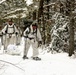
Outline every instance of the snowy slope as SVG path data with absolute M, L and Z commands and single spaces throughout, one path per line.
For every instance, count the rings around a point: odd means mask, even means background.
M 23 53 L 21 54 L 20 56 L 16 55 L 10 55 L 1 53 L 0 56 L 0 75 L 76 75 L 76 56 L 68 57 L 68 54 L 66 53 L 61 53 L 53 54 L 44 52 L 39 54 L 39 58 L 40 56 L 42 60 L 40 61 L 36 61 L 31 59 L 32 51 L 32 47 L 30 47 L 28 54 L 29 59 L 24 60 L 22 59 Z M 19 47 L 22 52 L 23 52 L 23 47 L 24 42 L 23 41 L 23 37 L 22 39 L 21 46 Z M 1 48 L 0 53 L 2 50 Z
M 41 55 L 39 56 L 43 59 L 40 61 L 35 61 L 31 59 L 25 60 L 23 60 L 21 56 L 14 56 L 5 54 L 1 55 L 0 56 L 0 60 L 2 60 L 10 62 L 14 64 L 16 66 L 10 65 L 12 64 L 5 63 L 0 61 L 0 66 L 1 64 L 0 69 L 0 75 L 76 75 L 76 59 L 69 58 L 67 53 L 50 54 L 46 53 L 47 54 Z

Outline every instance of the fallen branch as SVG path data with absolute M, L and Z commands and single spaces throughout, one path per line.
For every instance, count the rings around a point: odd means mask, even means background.
M 25 71 L 25 70 L 21 68 L 10 62 L 2 60 L 0 60 L 2 62 L 6 62 L 4 63 L 10 64 L 14 66 L 23 71 Z

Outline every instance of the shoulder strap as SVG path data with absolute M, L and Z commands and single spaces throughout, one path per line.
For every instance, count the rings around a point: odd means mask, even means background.
M 7 24 L 6 31 L 4 32 L 8 33 L 8 28 L 13 28 L 13 33 L 15 33 L 15 25 L 14 23 L 13 27 L 8 27 L 8 26 Z
M 7 34 L 8 29 L 8 25 L 5 26 L 7 26 L 5 31 Z
M 13 26 L 13 33 L 15 33 L 15 23 Z

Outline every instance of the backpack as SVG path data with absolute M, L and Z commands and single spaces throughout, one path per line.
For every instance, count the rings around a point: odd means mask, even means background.
M 25 28 L 24 29 L 26 29 L 27 27 L 31 27 L 29 26 L 31 25 L 33 21 L 31 20 L 25 20 L 24 19 L 23 24 Z
M 4 32 L 8 33 L 8 28 L 13 28 L 13 33 L 12 34 L 16 33 L 15 32 L 15 25 L 14 23 L 13 27 L 8 27 L 8 26 L 7 24 L 6 31 Z

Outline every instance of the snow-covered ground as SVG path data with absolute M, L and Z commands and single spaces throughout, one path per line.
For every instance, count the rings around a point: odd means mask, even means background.
M 13 55 L 5 54 L 1 53 L 3 52 L 3 50 L 1 47 L 0 54 L 0 75 L 76 75 L 76 58 L 75 56 L 71 57 L 70 56 L 69 58 L 67 53 L 59 53 L 53 54 L 44 52 L 40 53 L 39 58 L 40 56 L 42 60 L 41 61 L 37 61 L 33 60 L 30 58 L 32 54 L 32 47 L 30 47 L 28 54 L 29 59 L 23 60 L 22 58 L 23 54 L 21 52 L 21 55 Z M 23 42 L 20 47 L 18 48 L 22 50 L 23 50 Z
M 0 55 L 0 66 L 1 64 L 0 69 L 0 75 L 76 75 L 76 59 L 75 59 L 68 57 L 68 54 L 67 53 L 63 53 L 53 54 L 47 53 L 43 55 L 41 55 L 39 56 L 43 59 L 40 61 L 35 61 L 31 59 L 28 59 L 24 60 L 23 61 L 22 56 L 14 56 L 6 54 L 4 54 Z M 5 61 L 10 62 L 10 63 L 4 63 L 6 62 L 2 62 Z M 11 62 L 12 63 L 12 64 L 10 64 Z M 1 61 L 2 59 L 3 61 Z M 14 64 L 15 65 L 12 65 L 13 64 Z

